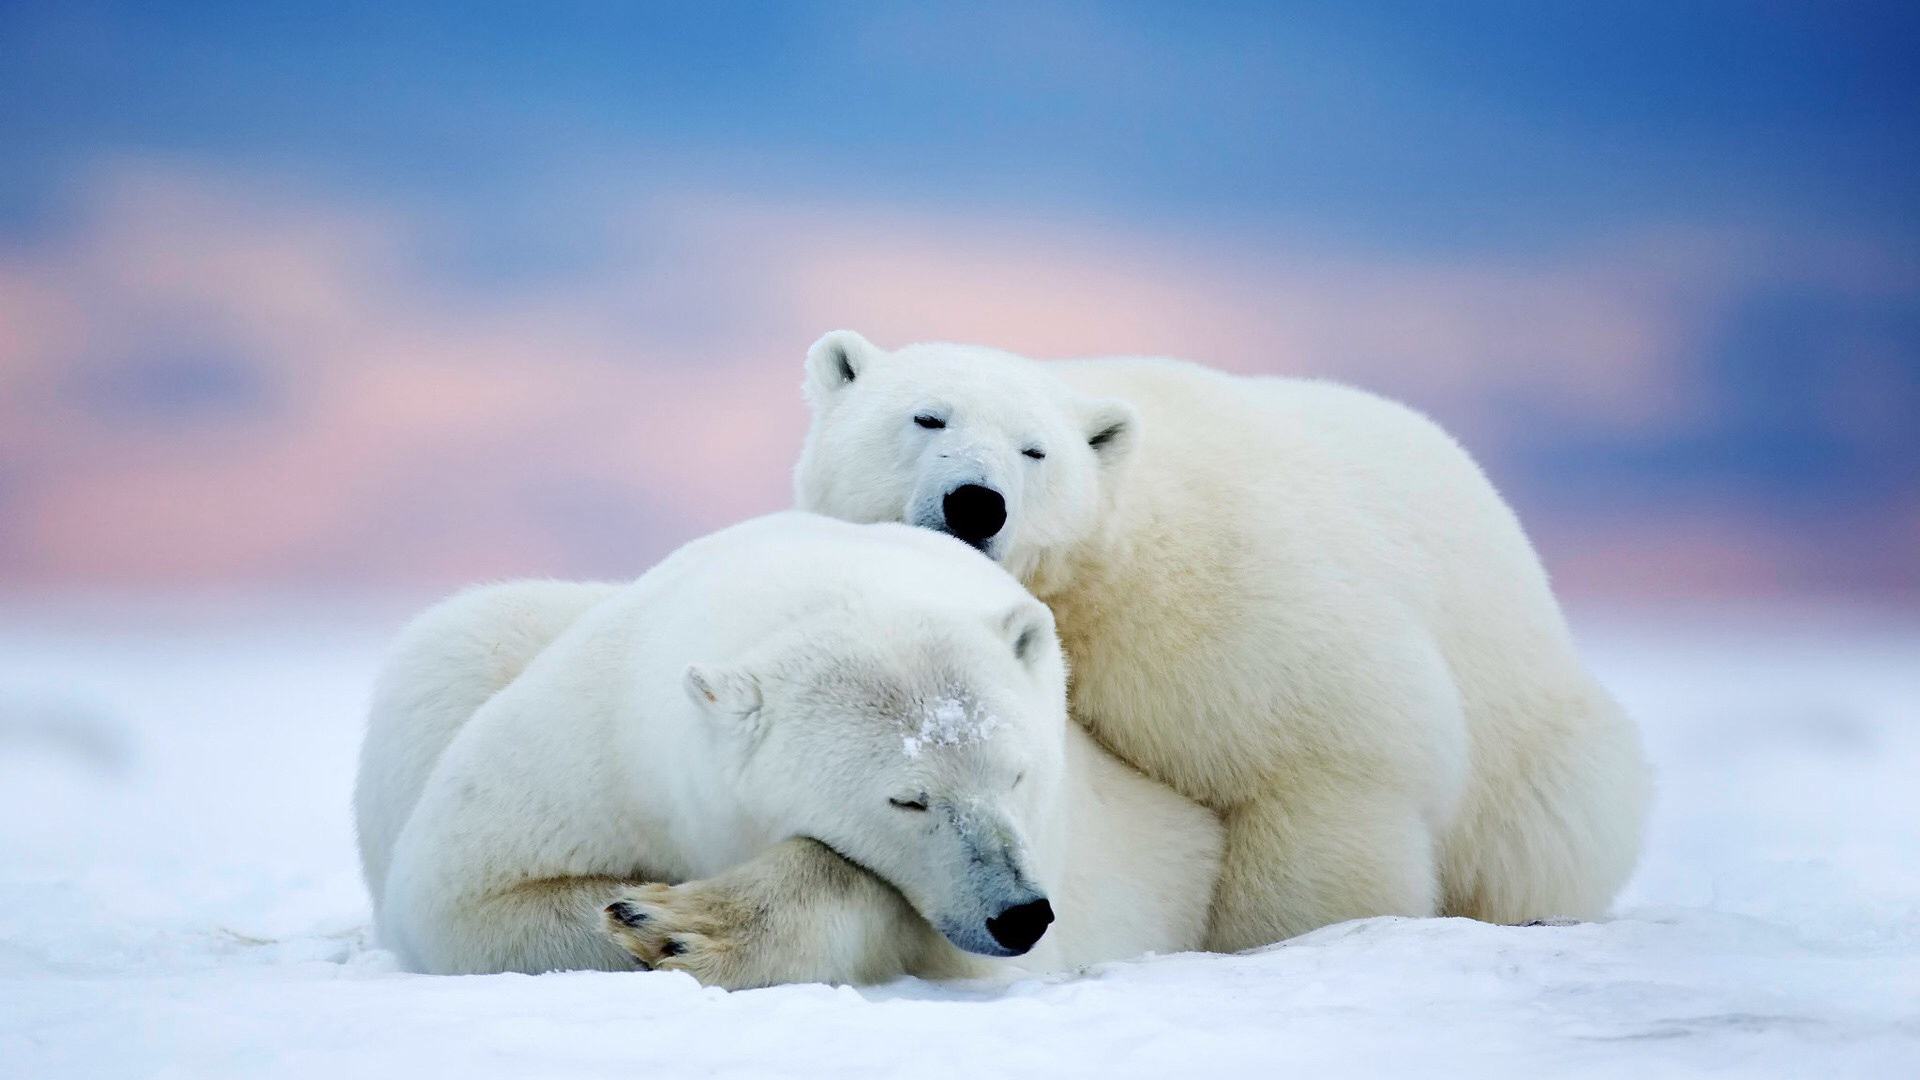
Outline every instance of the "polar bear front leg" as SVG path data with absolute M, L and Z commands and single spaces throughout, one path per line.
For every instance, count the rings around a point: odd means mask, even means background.
M 412 968 L 433 974 L 480 974 L 510 971 L 532 974 L 560 970 L 633 970 L 632 959 L 600 931 L 597 915 L 601 906 L 630 886 L 631 879 L 589 875 L 525 879 L 482 891 L 452 889 L 409 889 L 411 865 L 401 861 L 387 907 L 390 913 L 405 912 L 407 917 L 389 919 L 382 934 L 407 957 Z
M 1294 752 L 1277 754 L 1266 776 L 1223 813 L 1226 836 L 1222 873 L 1214 894 L 1208 941 L 1214 951 L 1234 951 L 1266 945 L 1341 921 L 1385 915 L 1424 917 L 1438 914 L 1442 895 L 1438 835 L 1457 808 L 1467 774 L 1467 739 L 1462 704 L 1447 662 L 1431 636 L 1412 624 L 1397 634 L 1384 632 L 1393 615 L 1385 610 L 1354 625 L 1322 627 L 1326 651 L 1315 680 L 1301 677 L 1295 687 L 1300 705 L 1295 713 L 1275 721 L 1301 737 Z
M 1207 947 L 1210 951 L 1233 952 L 1269 944 L 1339 921 L 1382 915 L 1430 916 L 1437 913 L 1440 892 L 1433 843 L 1423 817 L 1413 805 L 1402 805 L 1366 780 L 1321 778 L 1304 791 L 1300 787 L 1231 809 L 1224 817 L 1226 842 L 1222 873 L 1214 893 Z
M 926 969 L 952 951 L 896 890 L 814 840 L 789 839 L 749 861 L 712 877 L 676 885 L 654 884 L 629 887 L 604 909 L 604 927 L 614 940 L 650 969 L 686 971 L 705 984 L 735 989 L 799 982 L 872 983 L 909 973 L 946 974 Z

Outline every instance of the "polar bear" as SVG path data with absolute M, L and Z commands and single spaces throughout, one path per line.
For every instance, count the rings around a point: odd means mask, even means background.
M 1066 719 L 1064 664 L 1050 613 L 999 568 L 951 538 L 900 526 L 861 526 L 792 511 L 751 521 L 688 544 L 631 585 L 524 582 L 473 589 L 428 611 L 403 632 L 377 684 L 355 795 L 360 848 L 381 939 L 411 969 L 440 973 L 648 967 L 688 971 L 708 984 L 739 988 L 794 981 L 869 982 L 909 972 L 936 977 L 987 975 L 1011 962 L 1028 971 L 1200 947 L 1224 839 L 1218 817 L 1118 762 Z
M 1635 863 L 1649 784 L 1636 728 L 1581 665 L 1540 563 L 1511 511 L 1467 454 L 1434 424 L 1407 408 L 1332 382 L 1231 376 L 1180 361 L 1137 359 L 1038 362 L 992 348 L 932 343 L 886 352 L 852 331 L 830 332 L 809 350 L 805 388 L 814 416 L 795 473 L 798 506 L 856 522 L 899 521 L 950 533 L 998 560 L 1053 609 L 1073 672 L 1072 715 L 1118 756 L 1224 816 L 1229 839 L 1208 945 L 1224 952 L 1269 943 L 1333 922 L 1362 916 L 1457 914 L 1500 923 L 1601 915 Z

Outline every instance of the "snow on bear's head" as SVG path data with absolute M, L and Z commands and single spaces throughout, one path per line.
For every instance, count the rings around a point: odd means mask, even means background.
M 819 340 L 808 353 L 806 393 L 815 415 L 795 474 L 799 507 L 856 522 L 896 521 L 945 532 L 969 543 L 1030 584 L 1049 556 L 1064 552 L 1093 534 L 1100 526 L 1112 475 L 1134 443 L 1138 416 L 1125 401 L 1082 397 L 1032 360 L 985 347 L 923 343 L 887 353 L 852 331 L 835 331 Z
M 735 790 L 759 825 L 771 835 L 813 837 L 894 886 L 934 928 L 960 949 L 989 956 L 1020 955 L 1034 946 L 1053 918 L 1047 888 L 1059 878 L 1050 853 L 1063 764 L 1066 716 L 1064 663 L 1048 610 L 1029 597 L 986 618 L 977 612 L 902 611 L 864 600 L 817 615 L 729 665 L 696 664 L 686 671 L 687 694 L 712 722 Z

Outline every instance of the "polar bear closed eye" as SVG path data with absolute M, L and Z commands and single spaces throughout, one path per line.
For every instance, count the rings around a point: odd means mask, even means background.
M 1074 673 L 1072 715 L 1122 758 L 1225 816 L 1228 848 L 1209 943 L 1223 951 L 1261 945 L 1338 920 L 1381 914 L 1461 914 L 1503 923 L 1601 913 L 1634 864 L 1649 783 L 1633 725 L 1582 668 L 1542 568 L 1511 512 L 1462 448 L 1421 415 L 1366 393 L 1320 381 L 1237 377 L 1170 360 L 1035 361 L 979 345 L 921 344 L 887 352 L 851 331 L 833 331 L 808 352 L 805 389 L 814 416 L 794 476 L 799 507 L 853 521 L 906 523 L 954 535 L 1001 563 L 1052 609 Z
M 1066 720 L 1064 662 L 1049 612 L 997 567 L 949 538 L 898 526 L 859 526 L 791 512 L 751 521 L 687 545 L 630 586 L 524 582 L 475 589 L 431 609 L 402 633 L 377 687 L 355 798 L 361 853 L 381 939 L 412 969 L 437 972 L 653 967 L 684 971 L 719 986 L 986 974 L 1009 962 L 1040 970 L 1199 945 L 1222 838 L 1216 816 L 1122 765 Z

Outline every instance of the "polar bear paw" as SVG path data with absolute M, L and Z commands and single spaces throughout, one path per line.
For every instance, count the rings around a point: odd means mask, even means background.
M 704 984 L 735 988 L 742 984 L 755 924 L 752 908 L 708 881 L 679 885 L 651 884 L 629 888 L 604 908 L 604 926 L 608 933 L 648 970 L 686 971 Z

